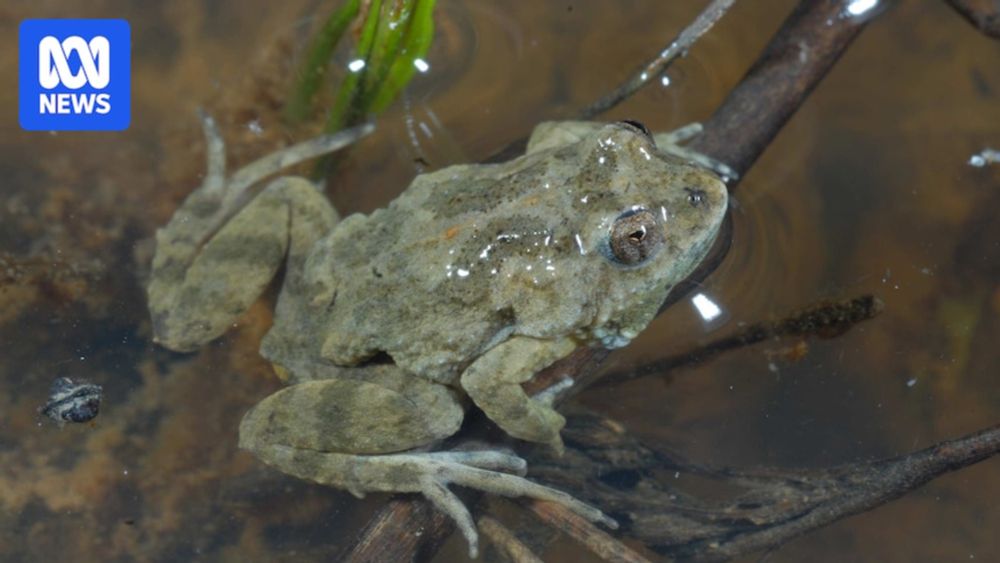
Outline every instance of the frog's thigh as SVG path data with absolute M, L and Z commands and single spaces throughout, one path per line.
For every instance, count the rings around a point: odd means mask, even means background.
M 559 433 L 565 423 L 565 419 L 545 402 L 529 397 L 519 385 L 549 365 L 570 353 L 577 345 L 568 338 L 550 341 L 523 337 L 514 337 L 494 347 L 468 367 L 461 377 L 461 384 L 477 406 L 510 435 L 525 440 L 550 444 L 557 449 L 562 448 Z
M 311 245 L 337 222 L 335 211 L 322 194 L 305 179 L 286 177 L 275 180 L 233 217 L 187 262 L 172 255 L 174 250 L 169 241 L 159 240 L 148 292 L 156 339 L 166 347 L 182 351 L 192 350 L 225 332 L 232 324 L 257 298 L 273 277 L 287 255 L 289 264 L 301 262 Z
M 279 444 L 297 449 L 354 454 L 382 454 L 409 450 L 449 436 L 460 428 L 464 413 L 460 400 L 453 389 L 412 376 L 383 381 L 375 377 L 373 381 L 342 378 L 309 381 L 285 388 L 266 398 L 245 415 L 240 428 L 241 446 L 254 450 L 256 444 Z

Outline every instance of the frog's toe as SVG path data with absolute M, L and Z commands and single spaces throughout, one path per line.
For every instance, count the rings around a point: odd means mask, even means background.
M 435 452 L 425 454 L 431 458 L 447 462 L 460 464 L 486 470 L 501 471 L 522 476 L 527 473 L 527 462 L 522 458 L 511 453 L 497 450 L 488 450 L 474 451 L 463 450 L 459 451 Z
M 272 440 L 281 436 L 263 433 L 256 423 L 280 417 L 265 416 L 259 405 L 245 417 L 240 429 L 241 446 L 251 450 L 266 462 L 288 474 L 343 488 L 357 495 L 370 491 L 397 492 L 411 492 L 423 494 L 432 504 L 453 519 L 469 544 L 470 555 L 475 557 L 478 547 L 478 534 L 468 509 L 448 488 L 453 484 L 507 497 L 525 497 L 558 503 L 584 518 L 617 529 L 617 523 L 598 509 L 578 500 L 569 494 L 531 481 L 515 473 L 523 473 L 526 467 L 524 460 L 510 453 L 497 450 L 406 453 L 382 455 L 357 455 L 320 451 L 275 444 Z M 295 387 L 305 390 L 304 383 Z
M 470 558 L 476 558 L 478 554 L 478 532 L 470 513 L 462 501 L 442 483 L 432 478 L 424 478 L 421 493 L 437 508 L 453 519 L 459 530 L 467 541 Z
M 425 459 L 424 463 L 428 469 L 426 476 L 434 479 L 436 483 L 443 485 L 453 484 L 507 497 L 526 497 L 560 504 L 590 521 L 601 523 L 611 528 L 617 528 L 617 523 L 598 509 L 585 503 L 562 491 L 533 482 L 523 477 L 461 463 L 455 463 L 441 456 L 442 452 L 424 454 L 416 454 Z
M 519 475 L 510 474 L 506 471 L 522 472 L 527 468 L 524 460 L 512 454 L 500 451 L 468 451 L 434 452 L 401 456 L 421 469 L 420 492 L 440 510 L 453 518 L 469 545 L 470 556 L 475 557 L 478 550 L 478 537 L 474 523 L 466 507 L 447 487 L 452 484 L 475 489 L 485 492 L 510 497 L 525 497 L 557 503 L 592 522 L 601 523 L 613 529 L 618 527 L 617 523 L 598 509 L 587 504 L 564 492 L 530 481 Z

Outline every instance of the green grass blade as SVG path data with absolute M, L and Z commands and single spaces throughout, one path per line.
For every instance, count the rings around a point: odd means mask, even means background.
M 352 123 L 365 113 L 361 103 L 365 95 L 363 91 L 364 79 L 369 71 L 368 64 L 376 35 L 380 18 L 382 0 L 372 0 L 368 8 L 368 12 L 355 51 L 356 60 L 363 60 L 366 65 L 357 71 L 346 74 L 340 85 L 336 99 L 327 120 L 326 131 L 337 131 Z
M 379 82 L 377 90 L 368 107 L 369 112 L 378 113 L 390 104 L 411 79 L 416 69 L 415 60 L 424 57 L 432 42 L 434 32 L 433 11 L 435 4 L 435 0 L 412 0 L 412 11 L 403 36 L 401 46 L 383 80 Z
M 361 0 L 348 0 L 345 4 L 333 12 L 319 31 L 309 48 L 285 108 L 285 118 L 292 123 L 301 122 L 309 113 L 315 96 L 321 86 L 334 50 L 353 19 L 357 16 Z

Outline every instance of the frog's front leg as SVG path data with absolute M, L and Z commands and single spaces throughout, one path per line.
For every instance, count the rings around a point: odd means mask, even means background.
M 656 145 L 660 150 L 686 160 L 693 162 L 702 167 L 714 172 L 726 181 L 739 179 L 739 174 L 731 167 L 725 163 L 693 149 L 688 148 L 682 144 L 698 136 L 704 130 L 701 123 L 694 122 L 674 130 L 656 133 L 653 135 Z
M 276 179 L 257 195 L 249 193 L 249 188 L 261 179 L 288 166 L 344 146 L 366 133 L 367 129 L 357 129 L 308 141 L 265 157 L 225 178 L 224 147 L 212 120 L 206 117 L 204 121 L 208 152 L 208 170 L 203 184 L 188 197 L 166 226 L 157 232 L 156 247 L 148 290 L 148 297 L 156 340 L 166 347 L 181 351 L 192 350 L 223 333 L 256 299 L 270 281 L 286 256 L 290 265 L 303 257 L 315 240 L 330 229 L 336 222 L 336 213 L 317 188 L 304 179 L 288 177 Z
M 460 398 L 450 388 L 396 371 L 388 372 L 367 370 L 359 379 L 319 379 L 287 387 L 262 401 L 246 414 L 240 426 L 240 446 L 286 474 L 345 489 L 360 497 L 367 492 L 419 492 L 454 520 L 469 543 L 470 555 L 476 556 L 478 537 L 473 520 L 463 503 L 447 487 L 453 484 L 511 497 L 523 496 L 560 503 L 584 517 L 615 527 L 615 522 L 596 509 L 562 492 L 524 479 L 525 460 L 507 452 L 490 450 L 425 452 L 406 451 L 445 438 L 457 430 L 464 416 Z
M 578 346 L 572 339 L 543 340 L 519 336 L 501 343 L 488 351 L 469 366 L 461 377 L 461 384 L 477 406 L 510 435 L 524 440 L 550 444 L 558 451 L 562 452 L 562 442 L 559 434 L 566 419 L 551 407 L 548 400 L 529 397 L 520 385 L 552 363 L 570 353 Z

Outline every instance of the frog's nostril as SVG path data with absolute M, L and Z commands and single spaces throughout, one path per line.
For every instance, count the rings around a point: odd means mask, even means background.
M 688 202 L 694 207 L 699 207 L 708 201 L 708 197 L 705 191 L 697 188 L 685 187 L 684 190 L 688 195 Z

